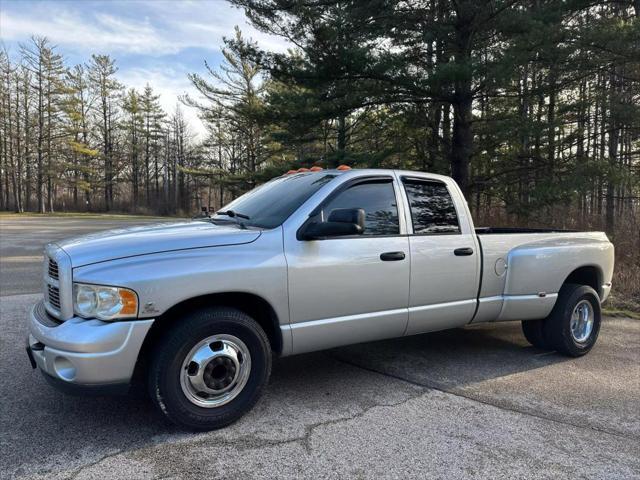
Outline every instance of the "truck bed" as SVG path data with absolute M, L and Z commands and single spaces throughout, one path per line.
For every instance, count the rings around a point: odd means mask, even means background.
M 559 289 L 571 273 L 581 268 L 593 269 L 598 279 L 594 287 L 604 300 L 609 290 L 602 285 L 611 278 L 613 265 L 613 247 L 603 232 L 582 232 L 569 230 L 483 227 L 475 229 L 482 254 L 482 269 L 478 299 L 479 305 L 473 322 L 490 321 L 489 319 L 505 320 L 543 318 L 549 313 L 555 302 Z

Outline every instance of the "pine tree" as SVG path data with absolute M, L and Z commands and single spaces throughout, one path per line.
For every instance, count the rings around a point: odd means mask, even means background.
M 114 77 L 117 70 L 114 60 L 107 55 L 92 55 L 91 61 L 88 67 L 89 78 L 92 90 L 97 99 L 94 106 L 94 111 L 96 115 L 96 126 L 100 132 L 100 141 L 104 167 L 103 172 L 104 206 L 107 211 L 111 209 L 114 201 L 115 154 L 114 149 L 114 131 L 117 124 L 117 100 L 122 87 Z
M 126 149 L 130 163 L 130 168 L 131 172 L 130 176 L 132 195 L 132 208 L 134 212 L 139 206 L 139 188 L 142 178 L 141 174 L 140 155 L 143 147 L 141 137 L 144 130 L 144 116 L 139 95 L 134 89 L 129 89 L 124 96 L 122 106 L 125 116 L 122 126 L 126 137 Z
M 44 188 L 46 180 L 46 197 L 48 210 L 52 212 L 54 207 L 55 179 L 57 178 L 56 161 L 58 154 L 61 125 L 60 119 L 62 98 L 64 93 L 64 81 L 65 69 L 62 56 L 56 53 L 48 40 L 44 37 L 33 37 L 30 45 L 22 45 L 21 52 L 25 63 L 25 67 L 32 75 L 31 89 L 36 98 L 36 107 L 37 122 L 36 127 L 37 183 L 36 187 L 38 210 L 41 214 L 45 212 L 45 201 Z
M 255 51 L 257 44 L 245 41 L 237 27 L 233 40 L 225 40 L 226 47 L 222 52 L 225 60 L 216 71 L 205 62 L 206 69 L 211 79 L 205 78 L 198 74 L 190 74 L 189 78 L 194 86 L 202 96 L 203 100 L 185 97 L 186 103 L 199 109 L 203 120 L 216 129 L 222 124 L 229 132 L 235 144 L 233 154 L 229 161 L 229 173 L 240 173 L 236 180 L 248 187 L 255 185 L 256 174 L 269 156 L 262 119 L 264 111 L 264 79 L 259 63 L 252 59 L 251 53 Z
M 71 182 L 75 209 L 79 208 L 79 192 L 84 193 L 84 200 L 86 208 L 90 211 L 92 210 L 92 195 L 97 178 L 94 160 L 99 154 L 98 150 L 91 148 L 90 131 L 90 113 L 93 106 L 94 99 L 90 92 L 88 75 L 85 65 L 79 64 L 69 71 L 67 77 L 67 88 L 68 94 L 66 104 L 68 143 L 72 160 L 72 177 Z
M 161 141 L 163 134 L 163 124 L 165 119 L 165 115 L 159 103 L 159 95 L 154 94 L 152 87 L 147 84 L 140 99 L 142 113 L 144 125 L 144 169 L 146 200 L 148 206 L 150 206 L 152 201 L 151 191 L 152 185 L 151 177 L 153 172 L 154 179 L 153 186 L 154 195 L 157 199 L 159 195 L 159 159 L 160 155 Z

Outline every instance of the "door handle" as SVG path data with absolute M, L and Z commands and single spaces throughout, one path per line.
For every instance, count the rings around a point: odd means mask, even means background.
M 400 251 L 396 251 L 398 252 L 388 252 L 382 253 L 379 258 L 383 261 L 397 261 L 405 259 L 405 253 Z
M 454 250 L 454 255 L 459 256 L 468 256 L 473 254 L 473 249 L 469 247 L 464 247 L 466 248 L 459 248 Z

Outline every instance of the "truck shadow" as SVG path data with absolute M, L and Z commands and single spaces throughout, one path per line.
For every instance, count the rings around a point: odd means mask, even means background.
M 330 353 L 337 359 L 354 366 L 401 379 L 424 386 L 446 390 L 544 367 L 570 360 L 554 352 L 542 351 L 530 345 L 522 334 L 520 322 L 485 324 L 412 336 L 333 349 Z

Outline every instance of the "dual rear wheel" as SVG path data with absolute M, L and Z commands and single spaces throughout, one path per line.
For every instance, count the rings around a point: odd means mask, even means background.
M 600 300 L 596 291 L 589 286 L 573 284 L 566 284 L 561 287 L 555 306 L 549 316 L 545 319 L 522 321 L 523 332 L 526 338 L 533 346 L 545 350 L 555 350 L 567 356 L 578 357 L 588 353 L 596 342 L 600 330 L 601 316 Z

